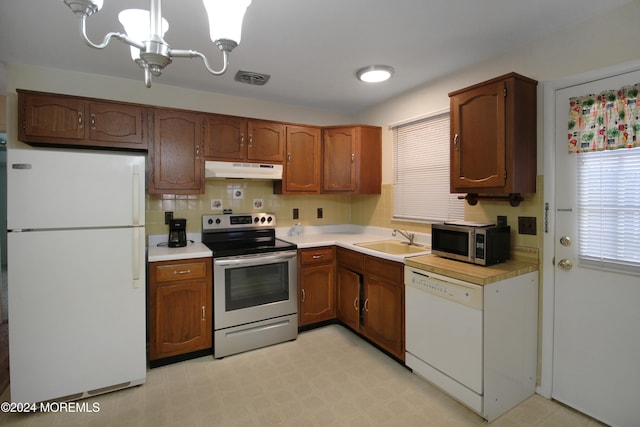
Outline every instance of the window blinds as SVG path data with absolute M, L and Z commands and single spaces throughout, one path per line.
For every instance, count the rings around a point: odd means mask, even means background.
M 456 194 L 450 194 L 449 123 L 449 112 L 427 117 L 407 124 L 397 126 L 393 128 L 393 160 L 394 186 L 393 215 L 395 219 L 426 221 L 432 222 L 456 219 L 464 219 L 464 200 L 459 200 Z
M 640 148 L 608 151 L 589 152 L 579 154 L 577 160 L 578 212 L 579 256 L 581 266 L 636 274 L 640 274 Z

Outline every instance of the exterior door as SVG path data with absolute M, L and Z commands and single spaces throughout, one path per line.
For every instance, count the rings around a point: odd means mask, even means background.
M 567 141 L 569 97 L 596 94 L 607 89 L 617 89 L 625 85 L 640 82 L 640 70 L 557 90 L 555 100 L 556 119 L 555 140 L 555 226 L 554 243 L 555 256 L 554 273 L 553 368 L 551 397 L 609 424 L 623 426 L 640 425 L 640 412 L 638 408 L 638 397 L 640 393 L 640 310 L 637 305 L 640 300 L 640 279 L 637 275 L 608 272 L 582 266 L 578 253 L 582 231 L 578 223 L 578 204 L 577 165 L 583 155 L 569 154 Z

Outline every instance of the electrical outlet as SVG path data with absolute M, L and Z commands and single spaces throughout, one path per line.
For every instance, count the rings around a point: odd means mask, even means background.
M 299 219 L 299 209 L 297 208 L 293 208 L 292 219 Z
M 536 235 L 536 217 L 518 217 L 518 233 L 521 234 L 532 235 Z
M 173 218 L 173 212 L 171 211 L 166 211 L 165 213 L 164 211 L 164 216 L 165 224 L 168 225 Z
M 317 208 L 317 218 L 323 218 L 323 208 Z

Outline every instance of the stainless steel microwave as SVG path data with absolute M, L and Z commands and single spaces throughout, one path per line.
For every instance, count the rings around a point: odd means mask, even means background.
M 493 224 L 477 223 L 466 221 L 432 224 L 432 253 L 439 256 L 461 261 L 487 266 L 503 262 L 509 259 L 510 247 L 510 226 L 497 226 Z

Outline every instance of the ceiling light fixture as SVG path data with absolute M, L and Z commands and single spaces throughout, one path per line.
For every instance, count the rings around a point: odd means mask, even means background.
M 102 43 L 98 44 L 94 43 L 87 38 L 86 23 L 87 17 L 99 12 L 103 5 L 103 0 L 62 0 L 80 19 L 80 31 L 85 43 L 89 46 L 98 49 L 103 49 L 108 45 L 112 38 L 119 40 L 131 46 L 131 57 L 144 70 L 146 87 L 151 87 L 152 76 L 160 76 L 165 66 L 171 63 L 173 57 L 190 58 L 201 58 L 207 70 L 214 75 L 221 75 L 225 73 L 228 67 L 228 55 L 240 43 L 242 23 L 247 7 L 251 4 L 251 0 L 202 0 L 208 15 L 211 41 L 223 52 L 223 66 L 219 71 L 213 70 L 204 54 L 197 51 L 172 49 L 163 37 L 169 26 L 167 21 L 162 18 L 161 0 L 150 0 L 150 11 L 135 9 L 122 10 L 119 15 L 119 20 L 125 29 L 126 34 L 111 32 L 106 35 Z
M 387 80 L 393 75 L 394 71 L 393 67 L 382 65 L 373 65 L 371 66 L 365 67 L 357 71 L 356 75 L 359 80 L 368 83 L 375 83 L 382 82 Z

